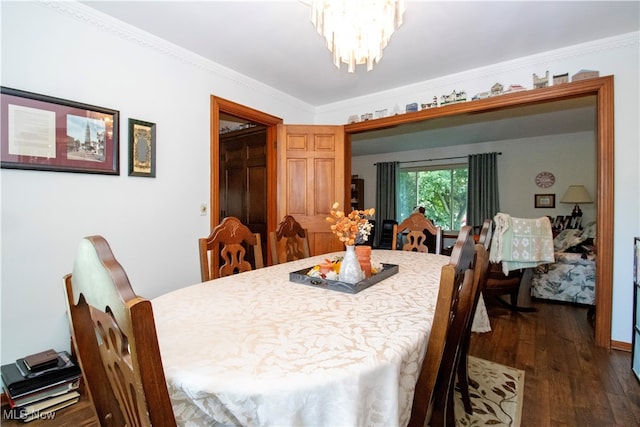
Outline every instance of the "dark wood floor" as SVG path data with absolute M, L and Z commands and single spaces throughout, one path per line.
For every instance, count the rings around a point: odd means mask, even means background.
M 539 311 L 531 313 L 515 313 L 487 300 L 492 332 L 472 335 L 470 354 L 526 371 L 522 420 L 522 427 L 541 426 L 640 426 L 640 383 L 631 372 L 631 356 L 629 352 L 596 348 L 593 343 L 594 330 L 587 317 L 587 308 L 538 300 L 529 303 Z
M 640 426 L 640 384 L 633 375 L 630 368 L 630 353 L 621 351 L 596 348 L 593 344 L 593 329 L 588 320 L 586 308 L 540 301 L 531 302 L 539 311 L 532 313 L 513 313 L 487 300 L 491 321 L 492 333 L 474 334 L 471 343 L 471 355 L 525 370 L 525 380 L 522 427 L 555 426 Z M 52 421 L 41 420 L 30 422 L 28 427 L 81 426 L 93 426 L 98 424 L 92 418 L 88 403 L 85 397 L 80 403 L 60 411 Z M 2 427 L 24 425 L 16 421 L 5 420 L 3 411 Z

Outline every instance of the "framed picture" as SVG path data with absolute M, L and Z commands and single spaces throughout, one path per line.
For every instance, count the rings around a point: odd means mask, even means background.
M 0 87 L 0 130 L 0 152 L 2 168 L 89 173 L 119 175 L 119 151 L 118 147 L 119 125 L 119 111 L 5 87 Z
M 156 147 L 156 127 L 155 123 L 147 122 L 133 119 L 129 119 L 129 176 L 155 177 L 156 169 L 155 149 Z
M 535 194 L 535 208 L 555 208 L 555 194 Z

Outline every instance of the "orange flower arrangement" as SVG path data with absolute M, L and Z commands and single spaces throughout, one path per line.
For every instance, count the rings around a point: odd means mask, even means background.
M 367 216 L 373 216 L 376 210 L 372 208 L 365 210 L 353 210 L 349 215 L 345 215 L 343 211 L 337 210 L 339 203 L 335 202 L 332 207 L 331 216 L 325 219 L 332 224 L 330 227 L 333 233 L 335 233 L 341 242 L 348 246 L 354 245 L 360 234 L 366 242 L 372 225 L 368 222 Z

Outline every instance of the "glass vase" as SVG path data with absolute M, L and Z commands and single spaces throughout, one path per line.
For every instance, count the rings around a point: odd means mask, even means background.
M 359 262 L 355 252 L 355 246 L 351 245 L 346 246 L 346 250 L 345 255 L 341 263 L 339 274 L 339 280 L 346 283 L 354 284 L 360 281 L 364 278 L 364 274 L 362 270 Z

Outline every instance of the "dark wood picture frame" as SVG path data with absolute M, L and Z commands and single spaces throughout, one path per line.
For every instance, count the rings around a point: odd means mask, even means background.
M 555 208 L 555 194 L 535 194 L 534 199 L 534 204 L 535 208 Z
M 129 119 L 128 123 L 129 137 L 129 176 L 155 177 L 156 171 L 156 124 L 149 122 L 133 119 Z
M 0 87 L 0 155 L 2 159 L 0 168 L 17 169 L 119 175 L 119 111 L 5 87 Z

